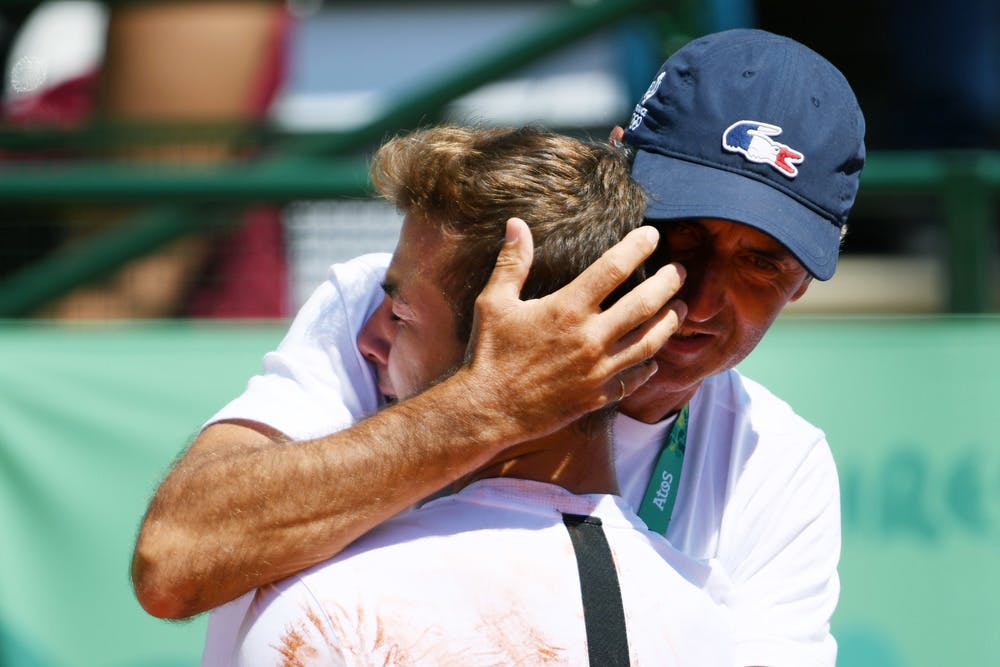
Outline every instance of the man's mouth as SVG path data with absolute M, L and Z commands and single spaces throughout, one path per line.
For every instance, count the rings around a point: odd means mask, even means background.
M 391 403 L 397 400 L 396 394 L 388 378 L 388 373 L 386 367 L 376 366 L 375 370 L 377 390 L 381 395 L 385 403 Z
M 709 344 L 714 335 L 689 329 L 681 329 L 673 334 L 669 340 L 666 347 L 670 352 L 684 353 L 689 354 L 699 352 Z
M 712 337 L 714 334 L 693 329 L 683 328 L 677 331 L 672 335 L 671 339 L 681 339 L 686 340 L 704 338 Z

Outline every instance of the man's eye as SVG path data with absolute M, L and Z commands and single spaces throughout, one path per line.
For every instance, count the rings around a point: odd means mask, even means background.
M 758 255 L 751 255 L 749 258 L 750 263 L 757 268 L 768 271 L 775 271 L 778 267 L 776 263 L 769 259 Z
M 702 238 L 704 234 L 703 230 L 699 227 L 690 223 L 678 222 L 668 228 L 667 233 L 671 235 L 675 235 L 690 238 Z
M 670 239 L 666 248 L 670 261 L 690 262 L 695 261 L 699 255 L 703 253 L 703 249 L 697 241 L 689 238 L 683 238 L 681 239 Z
M 672 230 L 666 237 L 666 245 L 673 251 L 687 251 L 692 250 L 700 246 L 703 241 L 702 237 L 692 229 L 687 227 L 683 227 L 676 230 Z
M 390 319 L 393 321 L 397 322 L 401 322 L 402 318 L 394 312 L 390 312 Z
M 671 239 L 668 244 L 669 250 L 674 253 L 683 252 L 690 252 L 696 250 L 699 246 L 697 242 L 690 239 Z

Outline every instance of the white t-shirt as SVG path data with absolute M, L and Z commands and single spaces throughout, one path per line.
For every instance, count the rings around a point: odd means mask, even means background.
M 667 536 L 674 548 L 709 565 L 714 595 L 732 611 L 736 638 L 734 665 L 833 666 L 837 648 L 828 626 L 839 595 L 840 514 L 839 487 L 835 465 L 823 433 L 796 415 L 789 406 L 759 385 L 732 370 L 705 379 L 691 403 L 686 454 L 678 494 Z M 378 399 L 373 376 L 355 348 L 357 333 L 382 296 L 379 284 L 390 255 L 369 255 L 332 267 L 330 277 L 303 307 L 278 350 L 265 356 L 265 372 L 251 380 L 245 393 L 226 406 L 209 423 L 227 418 L 250 419 L 265 423 L 295 439 L 313 438 L 339 430 L 376 409 Z M 616 468 L 623 497 L 634 508 L 639 506 L 669 422 L 647 425 L 620 415 L 615 422 Z M 204 664 L 212 664 L 211 647 L 224 645 L 251 600 L 250 594 L 213 612 Z
M 588 660 L 584 614 L 575 555 L 561 513 L 588 515 L 600 518 L 618 573 L 632 665 L 729 667 L 733 657 L 728 612 L 704 593 L 708 569 L 672 548 L 665 539 L 649 531 L 618 496 L 574 495 L 555 485 L 516 479 L 487 479 L 384 523 L 326 563 L 259 590 L 242 623 L 233 665 L 259 667 L 277 665 L 434 665 L 464 667 L 523 665 L 586 665 Z

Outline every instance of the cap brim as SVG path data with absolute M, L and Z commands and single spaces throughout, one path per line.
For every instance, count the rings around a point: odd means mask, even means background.
M 821 280 L 828 280 L 835 271 L 839 252 L 840 228 L 828 219 L 816 213 L 780 191 L 753 178 L 728 171 L 640 150 L 636 156 L 632 171 L 633 178 L 646 190 L 648 198 L 645 217 L 652 220 L 664 220 L 688 218 L 715 218 L 743 223 L 767 233 L 787 247 L 812 275 Z

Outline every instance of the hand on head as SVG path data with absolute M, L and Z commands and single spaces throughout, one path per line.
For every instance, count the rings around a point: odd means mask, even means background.
M 604 311 L 600 304 L 654 251 L 659 234 L 649 226 L 634 230 L 569 285 L 540 299 L 521 301 L 520 293 L 532 261 L 533 245 L 530 232 L 524 221 L 514 218 L 508 221 L 506 241 L 489 282 L 477 300 L 474 329 L 468 350 L 469 367 L 485 390 L 504 395 L 509 402 L 511 414 L 521 421 L 526 432 L 536 436 L 551 432 L 582 415 L 620 399 L 623 383 L 627 395 L 655 374 L 656 364 L 650 360 L 684 319 L 687 306 L 673 297 L 684 281 L 684 269 L 674 264 L 666 265 Z

